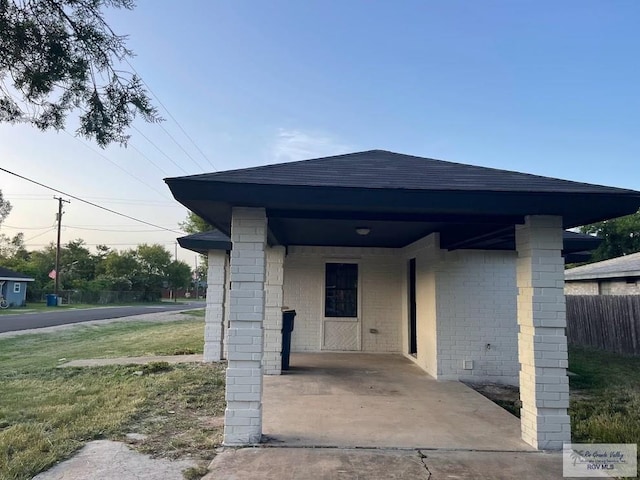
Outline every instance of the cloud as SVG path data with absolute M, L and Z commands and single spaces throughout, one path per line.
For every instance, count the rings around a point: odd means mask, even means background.
M 280 162 L 287 162 L 348 153 L 354 151 L 353 147 L 343 143 L 329 134 L 316 132 L 306 132 L 299 130 L 294 130 L 280 129 L 278 133 L 272 153 L 275 161 Z

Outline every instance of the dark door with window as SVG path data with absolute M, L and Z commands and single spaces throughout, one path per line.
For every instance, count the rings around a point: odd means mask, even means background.
M 409 354 L 413 355 L 417 355 L 417 319 L 416 296 L 416 259 L 414 258 L 409 260 L 408 269 L 408 285 L 409 335 Z

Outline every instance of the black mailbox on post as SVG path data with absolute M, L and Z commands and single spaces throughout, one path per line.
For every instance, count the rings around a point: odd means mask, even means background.
M 282 341 L 281 364 L 281 370 L 288 370 L 290 361 L 291 339 L 291 335 L 294 328 L 294 319 L 296 315 L 296 310 L 284 310 L 282 313 Z

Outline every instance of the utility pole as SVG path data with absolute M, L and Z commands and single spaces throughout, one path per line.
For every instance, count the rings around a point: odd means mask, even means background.
M 174 244 L 174 260 L 176 261 L 178 260 L 177 255 L 178 242 L 176 241 Z
M 53 198 L 58 201 L 58 212 L 56 217 L 57 223 L 57 243 L 56 250 L 55 267 L 54 292 L 57 298 L 59 291 L 60 265 L 61 234 L 61 223 L 63 211 L 62 212 L 63 203 L 70 203 L 70 200 L 66 200 L 60 197 L 53 196 Z

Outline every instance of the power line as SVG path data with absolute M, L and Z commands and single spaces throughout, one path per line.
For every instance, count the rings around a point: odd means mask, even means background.
M 134 230 L 112 229 L 90 228 L 77 226 L 65 225 L 64 228 L 68 228 L 80 230 L 95 231 L 107 232 L 130 233 L 150 233 L 152 232 L 165 231 L 156 229 L 152 230 Z
M 106 200 L 101 203 L 105 204 L 124 205 L 129 205 L 141 207 L 146 208 L 157 208 L 166 209 L 171 208 L 184 210 L 184 206 L 173 203 L 173 204 L 168 202 L 164 204 L 154 203 L 139 202 L 135 201 L 130 202 L 124 201 L 112 201 Z M 41 198 L 35 199 L 30 199 L 21 199 L 26 202 L 31 202 L 38 201 L 38 202 L 46 200 Z M 10 199 L 12 202 L 17 201 L 11 196 L 7 196 L 6 198 Z M 100 200 L 94 197 L 84 197 L 87 199 Z
M 125 61 L 133 71 L 140 79 L 147 89 L 153 96 L 166 112 L 168 115 L 176 124 L 185 136 L 198 151 L 201 155 L 213 169 L 215 172 L 216 170 L 214 165 L 210 160 L 195 142 L 178 121 L 171 113 L 168 109 L 160 99 L 145 81 L 138 73 L 131 63 L 125 58 Z
M 174 201 L 147 200 L 143 199 L 119 198 L 112 197 L 93 196 L 86 196 L 87 199 L 102 200 L 106 200 L 116 202 L 123 201 L 121 202 L 136 203 L 144 203 L 162 205 L 175 205 Z M 45 200 L 43 199 L 50 200 L 50 195 L 46 194 L 29 194 L 13 193 L 9 193 L 5 190 L 2 191 L 6 197 L 13 197 L 30 199 Z
M 111 229 L 93 228 L 88 227 L 99 227 L 104 225 L 64 225 L 63 228 L 68 228 L 84 230 L 104 231 L 111 232 L 145 233 L 150 232 L 156 232 L 161 230 L 156 229 L 152 230 Z M 30 227 L 14 226 L 3 224 L 1 228 L 6 228 L 18 230 L 43 230 L 52 228 L 51 226 L 37 227 Z M 113 227 L 127 227 L 131 225 L 123 224 L 121 225 L 107 225 Z M 166 228 L 171 228 L 169 227 L 163 227 Z
M 132 144 L 132 143 L 128 142 L 126 146 L 131 148 L 144 158 L 150 163 L 163 173 L 164 177 L 168 177 L 169 175 L 166 171 L 154 162 L 141 151 Z
M 162 230 L 183 235 L 185 232 L 175 230 L 162 227 L 158 225 L 142 220 L 136 218 L 116 211 L 89 201 L 79 197 L 57 189 L 34 180 L 1 167 L 0 170 L 29 182 L 79 201 L 92 206 L 119 216 Z
M 22 227 L 12 226 L 4 224 L 2 224 L 2 228 L 7 228 L 21 230 L 43 230 L 53 228 L 49 225 L 50 226 L 38 227 Z
M 106 246 L 112 247 L 110 246 L 125 246 L 140 245 L 146 243 L 146 244 L 169 245 L 174 245 L 175 242 L 159 242 L 155 241 L 153 242 L 143 242 L 121 243 L 110 243 Z M 84 243 L 83 241 L 82 246 L 94 246 L 105 245 L 105 243 Z M 30 247 L 38 247 L 47 246 L 51 244 L 51 242 L 47 243 L 35 244 L 30 244 Z
M 153 190 L 164 198 L 171 200 L 167 195 L 149 184 L 138 177 L 132 174 L 122 167 L 115 162 L 110 159 L 100 152 L 94 149 L 89 145 L 77 137 L 71 134 L 65 130 L 63 130 L 66 134 L 75 139 L 82 144 L 87 148 L 103 158 L 132 178 L 142 184 Z
M 54 231 L 55 229 L 56 231 L 56 227 L 51 227 L 53 228 L 48 228 L 50 229 L 46 231 L 24 240 L 22 241 L 25 243 L 30 241 L 41 236 Z
M 188 175 L 188 172 L 181 166 L 176 162 L 167 154 L 161 149 L 134 125 L 132 125 L 132 128 L 136 131 L 144 138 L 154 147 L 163 155 L 168 159 L 179 169 L 185 174 Z
M 80 224 L 73 226 L 69 226 L 73 228 L 95 227 L 131 227 L 131 224 L 107 224 L 109 225 L 101 224 Z M 136 232 L 128 229 L 124 231 L 135 233 Z M 173 227 L 162 227 L 162 228 L 166 229 L 170 229 Z
M 189 153 L 164 127 L 162 124 L 159 124 L 160 127 L 169 137 L 196 165 L 200 170 L 204 172 L 205 170 Z

